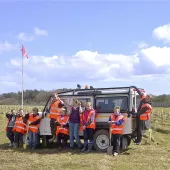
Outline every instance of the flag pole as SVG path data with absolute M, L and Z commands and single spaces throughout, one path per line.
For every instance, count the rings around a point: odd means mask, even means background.
M 23 60 L 23 54 L 22 57 L 22 103 L 21 107 L 23 110 L 23 98 L 24 92 L 24 88 L 23 83 L 24 85 L 23 77 L 24 79 L 23 75 L 24 71 L 23 73 L 24 70 L 23 65 L 24 67 Z M 23 44 L 22 43 L 22 45 L 23 45 Z

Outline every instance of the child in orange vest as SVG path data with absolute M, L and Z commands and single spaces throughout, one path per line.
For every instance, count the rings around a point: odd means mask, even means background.
M 39 128 L 42 117 L 40 116 L 38 112 L 38 108 L 33 108 L 33 113 L 30 113 L 29 115 L 29 113 L 25 115 L 25 121 L 29 122 L 28 123 L 28 127 L 29 125 L 28 130 L 29 144 L 29 148 L 33 150 L 37 148 L 38 144 Z
M 123 132 L 123 127 L 124 117 L 125 116 L 121 115 L 120 111 L 120 107 L 116 106 L 114 109 L 114 113 L 112 113 L 112 114 L 109 118 L 109 122 L 112 134 L 111 142 L 113 147 L 113 155 L 116 156 L 120 153 L 120 138 Z
M 96 116 L 95 111 L 92 107 L 92 104 L 89 102 L 86 103 L 86 108 L 84 112 L 82 114 L 82 125 L 84 137 L 84 146 L 82 150 L 81 151 L 81 152 L 85 152 L 87 153 L 91 152 L 92 149 L 94 144 L 93 137 L 95 131 L 96 125 L 95 114 Z
M 69 116 L 67 114 L 67 110 L 66 108 L 62 108 L 60 114 L 61 112 L 61 115 L 57 117 L 56 124 L 56 132 L 57 140 L 59 147 L 60 150 L 67 148 L 67 141 L 69 137 L 69 126 L 68 122 L 69 120 Z
M 13 129 L 14 135 L 14 147 L 17 148 L 18 148 L 23 145 L 23 136 L 25 132 L 26 126 L 26 125 L 23 119 L 23 110 L 21 109 L 20 108 L 19 113 L 16 117 L 16 119 L 15 124 Z

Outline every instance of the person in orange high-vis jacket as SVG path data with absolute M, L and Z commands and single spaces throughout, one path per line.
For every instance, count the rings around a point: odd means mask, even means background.
M 50 122 L 51 131 L 53 138 L 49 140 L 51 141 L 49 142 L 53 142 L 56 138 L 56 134 L 55 136 L 56 129 L 55 122 L 56 121 L 58 116 L 60 115 L 60 111 L 63 106 L 64 108 L 64 102 L 59 98 L 57 93 L 54 93 L 52 97 L 52 102 L 50 103 L 49 110 L 49 118 L 51 119 Z
M 152 99 L 152 95 L 146 94 L 148 95 L 144 95 L 136 86 L 135 88 L 136 90 L 141 97 L 141 100 L 137 110 L 136 122 L 136 126 L 137 138 L 135 141 L 136 144 L 139 145 L 141 144 L 142 138 L 144 127 L 145 122 L 150 120 L 150 115 L 152 112 L 152 108 L 151 103 Z
M 88 153 L 92 150 L 94 143 L 93 139 L 93 135 L 95 131 L 96 126 L 95 115 L 95 111 L 92 107 L 91 103 L 89 102 L 86 103 L 86 108 L 84 112 L 82 114 L 82 125 L 84 137 L 84 146 L 82 150 L 81 150 L 82 152 L 86 151 L 86 153 Z M 89 139 L 89 144 L 88 142 Z
M 18 147 L 23 146 L 23 136 L 25 132 L 26 128 L 26 125 L 24 120 L 23 119 L 23 111 L 21 108 L 19 111 L 19 114 L 17 114 L 15 124 L 13 128 L 14 136 L 14 147 L 16 148 L 20 148 Z
M 67 146 L 67 141 L 69 137 L 69 126 L 68 122 L 69 120 L 69 116 L 67 114 L 67 110 L 66 108 L 62 108 L 60 112 L 61 113 L 59 117 L 58 115 L 56 122 L 55 122 L 57 129 L 56 127 L 56 132 L 57 140 L 60 150 L 65 149 Z M 63 144 L 62 142 L 63 139 Z
M 109 118 L 109 122 L 112 134 L 111 143 L 113 147 L 113 155 L 116 156 L 120 153 L 120 138 L 123 132 L 123 130 L 124 124 L 123 126 L 124 121 L 124 117 L 125 116 L 121 115 L 120 111 L 120 107 L 116 106 L 115 105 L 114 112 Z
M 38 143 L 39 127 L 41 119 L 41 118 L 38 112 L 38 108 L 33 108 L 33 113 L 27 114 L 26 113 L 25 118 L 28 123 L 28 130 L 29 144 L 29 148 L 31 149 L 35 149 L 37 147 Z

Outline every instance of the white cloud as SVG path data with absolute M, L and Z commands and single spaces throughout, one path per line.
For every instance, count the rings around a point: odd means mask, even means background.
M 2 43 L 0 43 L 0 54 L 2 52 L 6 52 L 16 50 L 18 50 L 18 44 L 12 44 L 7 41 L 6 41 Z
M 161 48 L 154 46 L 148 48 L 143 49 L 137 54 L 133 55 L 111 54 L 101 54 L 97 52 L 87 51 L 80 51 L 75 54 L 76 55 L 64 57 L 66 56 L 30 56 L 28 60 L 24 60 L 24 73 L 25 83 L 27 88 L 35 88 L 32 84 L 39 84 L 39 88 L 43 89 L 44 84 L 52 84 L 56 86 L 59 83 L 64 83 L 64 88 L 67 84 L 67 88 L 71 82 L 73 82 L 82 84 L 82 82 L 90 82 L 90 84 L 97 84 L 94 86 L 102 87 L 102 83 L 112 84 L 108 86 L 122 86 L 136 84 L 141 87 L 146 88 L 140 83 L 143 82 L 151 83 L 153 82 L 158 83 L 160 80 L 165 81 L 164 77 L 169 80 L 170 69 L 170 62 L 167 57 L 170 56 L 170 48 L 166 47 Z M 8 68 L 15 70 L 15 74 L 13 73 L 12 79 L 1 81 L 6 82 L 13 82 L 17 81 L 17 84 L 21 84 L 21 58 L 15 58 L 10 60 L 10 63 L 8 63 Z M 51 85 L 49 87 L 58 88 Z
M 47 36 L 48 34 L 48 32 L 46 30 L 37 28 L 36 26 L 34 29 L 34 35 L 30 35 L 24 32 L 19 33 L 17 37 L 19 41 L 20 40 L 23 41 L 28 41 L 26 42 L 30 41 L 34 41 L 36 38 L 36 36 Z
M 25 41 L 32 41 L 36 38 L 34 36 L 26 34 L 27 33 L 22 32 L 18 34 L 18 37 L 17 35 L 18 40 Z
M 152 61 L 153 64 L 159 67 L 162 66 L 170 65 L 170 47 L 161 47 L 163 48 L 159 47 L 153 46 L 152 47 L 145 49 L 141 50 L 141 51 L 148 59 Z
M 138 45 L 139 50 L 140 49 L 147 48 L 149 45 L 148 44 L 144 42 L 140 42 Z
M 169 24 L 163 25 L 158 27 L 153 30 L 153 36 L 157 38 L 159 40 L 164 40 L 166 42 L 170 42 L 170 22 Z
M 9 86 L 18 86 L 17 83 L 12 81 L 13 82 L 9 81 L 5 82 L 6 81 L 0 81 L 0 85 Z
M 159 47 L 153 46 L 148 48 L 142 49 L 139 54 L 132 55 L 112 54 L 101 54 L 97 52 L 87 51 L 78 51 L 75 55 L 67 57 L 61 56 L 30 56 L 29 60 L 24 60 L 24 68 L 27 74 L 31 76 L 36 78 L 36 80 L 42 80 L 42 79 L 50 81 L 75 81 L 76 79 L 88 81 L 94 81 L 101 80 L 105 81 L 114 80 L 136 79 L 138 77 L 142 76 L 146 78 L 149 76 L 160 74 L 166 74 L 170 73 L 170 62 L 169 58 L 170 54 L 170 48 L 166 47 L 161 48 Z M 9 62 L 16 68 L 21 64 L 21 59 L 13 59 Z
M 48 32 L 46 30 L 37 28 L 36 26 L 35 28 L 34 32 L 35 30 L 35 35 L 40 36 L 47 36 L 48 34 Z
M 21 66 L 21 64 L 18 60 L 14 59 L 11 59 L 10 62 L 13 66 Z

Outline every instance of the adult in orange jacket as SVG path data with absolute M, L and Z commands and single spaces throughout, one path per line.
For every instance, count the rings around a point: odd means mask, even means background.
M 64 102 L 59 98 L 57 93 L 54 93 L 52 97 L 52 102 L 50 103 L 49 110 L 49 118 L 51 119 L 50 122 L 51 131 L 53 138 L 49 140 L 51 141 L 49 142 L 53 142 L 56 138 L 56 134 L 55 136 L 56 131 L 56 127 L 55 122 L 57 119 L 57 118 L 60 114 L 61 108 L 64 107 Z
M 144 127 L 145 121 L 149 121 L 150 119 L 150 115 L 152 112 L 152 108 L 151 104 L 152 100 L 152 95 L 146 94 L 148 95 L 144 95 L 136 86 L 135 88 L 140 96 L 141 96 L 141 100 L 140 102 L 137 110 L 136 123 L 137 139 L 135 141 L 136 144 L 139 145 L 141 144 L 142 138 Z

